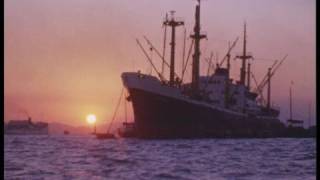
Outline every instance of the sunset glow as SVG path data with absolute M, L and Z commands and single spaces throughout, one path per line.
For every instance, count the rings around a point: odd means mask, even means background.
M 96 116 L 94 114 L 90 114 L 86 116 L 88 117 L 86 119 L 89 124 L 93 124 L 96 123 Z

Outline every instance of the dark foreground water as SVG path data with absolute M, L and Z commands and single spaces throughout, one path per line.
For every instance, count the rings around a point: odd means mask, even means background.
M 255 180 L 262 179 L 299 179 L 303 180 L 310 179 L 316 179 L 316 139 L 213 139 L 191 140 L 149 140 L 127 139 L 98 140 L 91 136 L 55 136 L 5 136 L 4 170 L 4 179 L 121 179 L 209 179 L 251 179 Z

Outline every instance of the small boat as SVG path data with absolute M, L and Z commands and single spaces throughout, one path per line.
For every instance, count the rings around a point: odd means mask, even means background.
M 287 121 L 288 126 L 285 132 L 286 136 L 287 137 L 302 138 L 315 137 L 315 133 L 309 130 L 304 128 L 304 120 L 300 120 L 296 119 L 293 118 L 293 111 L 292 104 L 293 106 L 292 99 L 292 88 L 290 85 L 290 95 L 289 93 L 290 101 L 290 117 Z M 293 83 L 294 82 L 291 82 L 291 86 Z
M 290 100 L 290 117 L 287 121 L 289 129 L 290 128 L 299 128 L 304 129 L 303 124 L 304 126 L 304 121 L 302 120 L 293 119 L 293 114 L 292 116 L 293 112 L 292 103 L 293 105 L 292 100 L 292 87 L 290 86 L 289 96 Z M 291 82 L 291 86 L 293 84 L 292 80 Z
M 95 133 L 97 139 L 114 139 L 115 138 L 114 134 L 108 133 Z
M 64 135 L 69 135 L 69 131 L 65 130 L 64 131 Z

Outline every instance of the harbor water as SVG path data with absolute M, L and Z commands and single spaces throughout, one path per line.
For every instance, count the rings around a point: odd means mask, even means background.
M 99 140 L 92 136 L 52 135 L 24 136 L 4 135 L 4 179 L 11 179 L 133 179 L 206 179 L 210 180 L 215 179 L 282 179 L 298 180 L 316 179 L 316 139 L 312 138 L 300 139 L 289 138 L 263 139 L 208 139 L 152 140 L 130 139 L 113 139 Z

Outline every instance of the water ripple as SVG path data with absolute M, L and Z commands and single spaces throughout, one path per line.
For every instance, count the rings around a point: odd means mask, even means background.
M 315 139 L 212 139 L 190 140 L 148 140 L 130 139 L 98 140 L 88 136 L 5 136 L 4 175 L 5 179 L 124 179 L 207 179 L 301 179 L 315 179 L 316 163 Z

